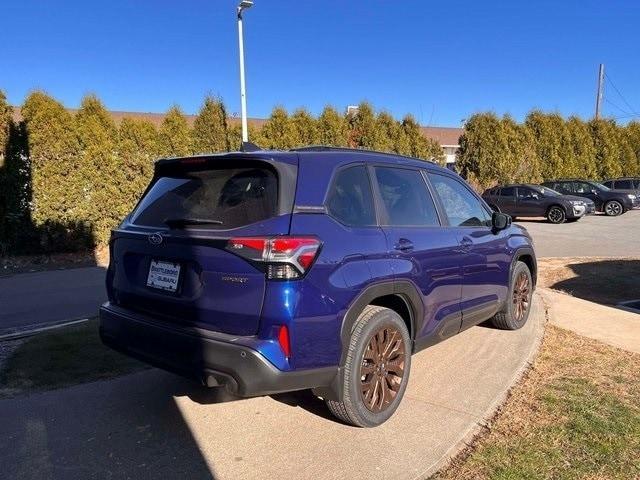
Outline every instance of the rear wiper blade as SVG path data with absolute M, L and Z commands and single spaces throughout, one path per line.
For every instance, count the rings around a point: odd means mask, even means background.
M 179 227 L 191 225 L 221 225 L 224 223 L 222 221 L 218 220 L 199 218 L 170 218 L 164 220 L 164 223 L 170 227 Z

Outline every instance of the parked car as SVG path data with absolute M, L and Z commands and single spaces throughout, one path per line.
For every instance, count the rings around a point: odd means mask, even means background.
M 194 378 L 208 386 L 224 386 L 240 397 L 308 389 L 324 399 L 333 415 L 347 423 L 363 427 L 378 426 L 392 415 L 403 397 L 410 372 L 411 355 L 488 319 L 498 328 L 516 330 L 526 323 L 536 282 L 536 258 L 531 238 L 524 228 L 512 224 L 508 215 L 493 211 L 457 174 L 429 162 L 388 154 L 346 149 L 315 147 L 286 152 L 261 151 L 166 159 L 156 162 L 153 180 L 135 209 L 112 234 L 106 284 L 109 300 L 100 309 L 100 336 L 106 345 L 154 365 Z
M 609 216 L 617 216 L 622 214 L 638 205 L 638 200 L 635 195 L 619 190 L 612 190 L 598 182 L 578 179 L 565 179 L 563 180 L 558 180 L 543 182 L 542 185 L 555 190 L 563 194 L 574 195 L 591 199 L 595 204 L 597 211 L 602 212 Z
M 611 189 L 622 191 L 628 194 L 634 194 L 636 198 L 640 199 L 640 177 L 624 177 L 620 178 L 612 179 L 602 182 L 603 185 Z M 636 207 L 640 206 L 640 202 Z
M 568 221 L 576 221 L 586 214 L 595 212 L 595 203 L 586 198 L 561 194 L 547 187 L 528 184 L 516 184 L 495 187 L 484 192 L 482 196 L 493 210 L 509 214 L 512 218 L 521 217 L 546 217 L 550 223 L 559 224 Z

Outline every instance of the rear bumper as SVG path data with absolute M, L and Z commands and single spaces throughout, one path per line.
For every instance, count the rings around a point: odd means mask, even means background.
M 329 386 L 337 375 L 338 367 L 325 367 L 316 369 L 281 371 L 268 361 L 260 352 L 235 342 L 239 337 L 198 329 L 172 325 L 105 303 L 100 309 L 100 335 L 104 344 L 116 350 L 150 364 L 196 380 L 208 386 L 225 385 L 229 391 L 240 396 L 254 396 Z

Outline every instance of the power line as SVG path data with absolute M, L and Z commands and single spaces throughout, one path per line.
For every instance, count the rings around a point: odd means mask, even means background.
M 614 89 L 618 94 L 625 104 L 634 115 L 639 116 L 640 116 L 634 108 L 633 108 L 615 85 L 608 74 L 605 73 L 605 77 Z
M 613 102 L 608 99 L 609 98 L 604 98 L 605 102 L 609 103 L 611 105 L 617 109 L 621 112 L 627 115 L 633 116 L 633 114 L 632 113 L 625 110 L 620 107 Z

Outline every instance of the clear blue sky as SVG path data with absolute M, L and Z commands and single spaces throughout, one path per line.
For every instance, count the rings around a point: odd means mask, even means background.
M 365 99 L 397 116 L 412 112 L 423 124 L 456 126 L 473 112 L 487 110 L 511 114 L 519 120 L 533 107 L 586 116 L 593 115 L 597 65 L 603 62 L 611 79 L 635 111 L 640 111 L 640 1 L 567 0 L 521 1 L 429 1 L 327 0 L 323 1 L 255 0 L 255 6 L 245 14 L 248 107 L 250 116 L 265 117 L 276 103 L 291 109 L 304 105 L 317 114 L 327 102 L 341 108 Z M 111 110 L 162 112 L 176 102 L 188 113 L 196 112 L 205 93 L 221 95 L 231 112 L 239 112 L 237 42 L 234 0 L 133 0 L 87 1 L 3 0 L 0 48 L 0 86 L 13 104 L 20 104 L 29 91 L 40 87 L 70 107 L 76 107 L 84 93 L 95 92 Z M 606 85 L 604 112 L 612 116 L 626 115 L 609 103 L 630 111 L 610 84 Z

